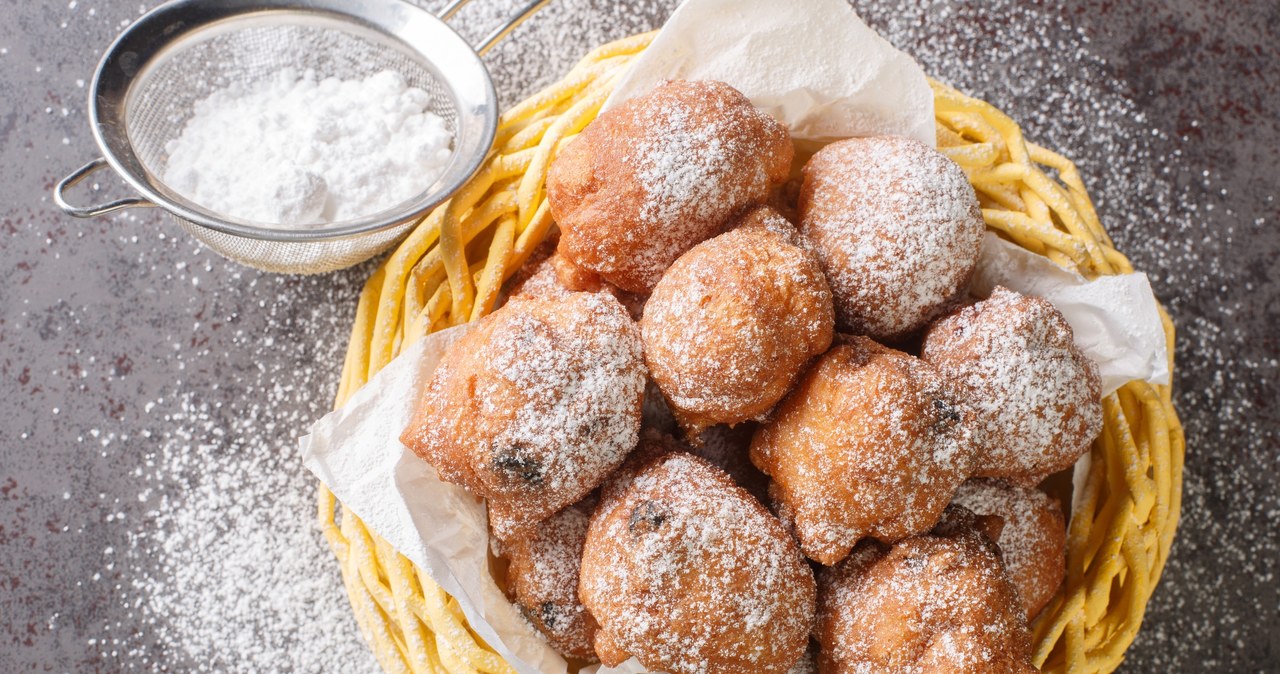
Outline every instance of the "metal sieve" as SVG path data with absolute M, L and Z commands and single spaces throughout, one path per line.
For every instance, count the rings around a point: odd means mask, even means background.
M 178 0 L 164 4 L 139 19 L 111 44 L 96 70 L 90 89 L 89 112 L 92 130 L 102 155 L 61 180 L 54 189 L 54 200 L 63 211 L 75 217 L 92 217 L 128 207 L 159 207 L 168 212 L 186 231 L 226 258 L 269 272 L 320 273 L 347 267 L 372 257 L 395 243 L 428 211 L 448 198 L 475 172 L 491 148 L 497 124 L 497 97 L 490 75 L 479 56 L 550 0 L 532 0 L 474 49 L 445 23 L 470 0 L 454 0 L 438 16 L 402 0 Z M 399 71 L 410 85 L 430 93 L 430 110 L 444 119 L 454 138 L 452 158 L 442 174 L 416 196 L 382 212 L 308 229 L 287 229 L 213 212 L 176 192 L 162 181 L 167 160 L 166 144 L 182 132 L 198 101 L 234 82 L 254 82 L 285 67 L 314 70 L 318 77 L 363 78 L 385 69 Z M 106 165 L 112 167 L 137 194 L 92 206 L 74 206 L 67 201 L 66 191 Z

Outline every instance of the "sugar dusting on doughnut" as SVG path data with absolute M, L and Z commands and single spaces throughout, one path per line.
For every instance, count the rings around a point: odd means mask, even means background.
M 693 245 L 718 233 L 738 211 L 766 199 L 771 188 L 786 179 L 794 153 L 785 127 L 754 108 L 744 96 L 719 81 L 668 81 L 647 95 L 631 100 L 597 118 L 555 159 L 548 174 L 548 197 L 553 214 L 562 231 L 561 250 L 578 264 L 629 292 L 648 292 L 671 263 Z
M 611 464 L 616 465 L 635 444 L 638 432 L 635 412 L 644 388 L 644 370 L 635 366 L 638 350 L 634 337 L 635 327 L 617 302 L 605 295 L 582 293 L 568 298 L 561 306 L 576 302 L 586 312 L 561 312 L 569 321 L 564 330 L 549 331 L 544 318 L 520 313 L 510 324 L 510 332 L 491 354 L 490 366 L 529 400 L 515 410 L 514 421 L 498 442 L 529 449 L 555 468 L 544 476 L 546 486 L 553 490 L 583 485 L 590 476 L 607 472 Z M 483 388 L 475 391 L 482 405 L 491 405 L 493 400 Z
M 798 235 L 788 222 L 769 208 L 759 208 L 751 212 L 738 228 L 699 244 L 680 257 L 663 276 L 650 299 L 641 323 L 646 359 L 652 377 L 671 404 L 671 408 L 694 443 L 703 429 L 718 423 L 734 425 L 764 415 L 787 391 L 808 360 L 826 350 L 832 341 L 834 320 L 830 290 L 814 256 L 797 245 Z
M 930 529 L 938 520 L 957 486 L 970 474 L 976 449 L 963 396 L 946 382 L 936 368 L 908 354 L 890 349 L 863 337 L 842 338 L 803 377 L 752 439 L 751 461 L 771 477 L 770 494 L 809 557 L 829 566 L 842 560 L 860 539 L 870 536 L 889 542 Z
M 998 516 L 1004 523 L 995 540 L 1029 620 L 1033 619 L 1050 601 L 1065 577 L 1066 551 L 1065 519 L 1058 501 L 1040 490 L 1013 486 L 991 479 L 974 479 L 961 485 L 953 501 L 980 516 Z
M 634 654 L 649 668 L 679 674 L 785 673 L 806 649 L 813 616 L 816 589 L 811 572 L 791 539 L 757 501 L 734 485 L 728 476 L 701 459 L 685 453 L 673 453 L 654 460 L 603 502 L 592 522 L 584 551 L 580 591 L 583 601 L 602 626 L 595 645 L 606 665 Z
M 1100 433 L 1102 427 L 1101 386 L 1097 368 L 1075 345 L 1070 325 L 1050 302 L 997 287 L 988 299 L 961 310 L 935 324 L 926 337 L 921 356 L 971 393 L 985 450 L 979 460 L 977 475 L 1002 478 L 1030 487 L 1052 473 L 1070 467 Z
M 587 661 L 596 660 L 592 641 L 598 625 L 578 599 L 578 585 L 582 551 L 594 501 L 588 500 L 565 509 L 525 535 L 503 544 L 504 554 L 510 561 L 508 580 L 510 592 L 526 617 L 546 636 L 556 650 L 567 656 Z
M 401 440 L 436 468 L 442 479 L 461 484 L 489 501 L 491 526 L 500 538 L 514 534 L 521 527 L 535 523 L 583 497 L 619 465 L 637 443 L 645 378 L 638 330 L 618 301 L 605 293 L 573 293 L 558 299 L 514 299 L 451 347 L 433 377 L 413 422 Z
M 799 206 L 801 229 L 821 261 L 835 296 L 838 325 L 843 330 L 887 342 L 906 337 L 940 314 L 967 285 L 978 260 L 984 227 L 976 195 L 963 171 L 951 160 L 918 141 L 900 137 L 873 137 L 844 140 L 824 147 L 805 166 Z
M 929 672 L 977 672 L 1029 674 L 1037 671 L 1030 661 L 1030 639 L 1017 594 L 1002 565 L 994 545 L 980 533 L 973 514 L 953 506 L 934 532 L 915 536 L 888 547 L 870 541 L 859 546 L 843 563 L 820 574 L 818 623 L 815 634 L 821 645 L 819 670 L 831 674 L 923 674 Z

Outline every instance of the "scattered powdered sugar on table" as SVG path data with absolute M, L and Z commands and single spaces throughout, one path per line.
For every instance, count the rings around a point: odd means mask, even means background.
M 307 226 L 344 221 L 372 215 L 416 196 L 435 181 L 450 162 L 452 136 L 443 119 L 431 111 L 431 96 L 425 90 L 409 86 L 401 74 L 387 69 L 360 80 L 320 79 L 314 71 L 285 68 L 262 82 L 233 84 L 199 101 L 180 135 L 165 146 L 169 156 L 163 178 L 170 187 L 198 204 L 221 215 L 281 226 Z
M 300 279 L 245 271 L 189 241 L 160 233 L 149 252 L 126 232 L 108 240 L 115 271 L 105 278 L 94 274 L 102 289 L 99 304 L 53 319 L 59 331 L 86 347 L 67 351 L 72 395 L 64 392 L 55 451 L 74 450 L 76 462 L 54 473 L 54 484 L 66 484 L 58 517 L 43 525 L 53 534 L 43 547 L 42 566 L 64 580 L 44 597 L 50 608 L 43 625 L 77 656 L 57 671 L 246 673 L 277 672 L 379 672 L 359 633 L 341 583 L 339 570 L 315 522 L 315 481 L 303 467 L 295 449 L 297 435 L 329 408 L 345 344 L 331 336 L 346 333 L 365 267 L 340 275 Z M 110 357 L 94 347 L 108 317 L 116 312 L 152 314 L 145 322 L 127 321 L 119 327 L 133 336 Z M 64 570 L 66 546 L 105 545 L 92 553 L 102 563 L 96 571 Z M 141 227 L 131 214 L 112 224 L 121 233 Z M 31 569 L 23 584 L 31 587 L 44 572 Z M 61 388 L 57 369 L 42 384 Z M 225 292 L 214 279 L 247 295 Z
M 300 469 L 288 446 L 274 448 L 266 455 L 255 439 L 259 420 L 249 417 L 222 429 L 205 405 L 188 396 L 167 420 L 188 423 L 191 433 L 179 432 L 161 442 L 153 461 L 156 473 L 139 471 L 143 499 L 155 508 L 148 513 L 149 526 L 132 532 L 124 559 L 140 556 L 154 560 L 156 567 L 148 574 L 134 577 L 119 592 L 121 598 L 131 597 L 136 610 L 150 620 L 160 639 L 195 664 L 195 671 L 250 672 L 291 669 L 299 671 L 359 671 L 362 664 L 328 648 L 312 648 L 307 645 L 328 643 L 337 631 L 355 632 L 347 598 L 337 590 L 335 560 L 321 541 L 313 519 L 314 491 L 280 469 L 280 463 Z M 259 489 L 275 488 L 270 498 L 245 498 L 243 483 L 255 483 Z M 149 486 L 174 476 L 181 488 L 152 492 Z M 142 652 L 136 669 L 151 669 L 147 654 Z

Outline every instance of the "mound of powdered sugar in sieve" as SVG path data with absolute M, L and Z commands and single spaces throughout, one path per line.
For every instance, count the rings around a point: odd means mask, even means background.
M 267 80 L 250 84 L 236 83 L 196 102 L 194 114 L 178 137 L 166 144 L 169 160 L 163 177 L 170 187 L 201 206 L 222 215 L 285 228 L 300 228 L 370 216 L 416 196 L 445 170 L 452 155 L 452 136 L 443 119 L 430 111 L 431 96 L 421 88 L 409 87 L 402 75 L 388 69 L 358 80 L 318 79 L 314 71 L 285 68 Z

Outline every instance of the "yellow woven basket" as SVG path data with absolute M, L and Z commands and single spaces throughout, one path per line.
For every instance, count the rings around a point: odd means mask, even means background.
M 583 59 L 564 79 L 514 107 L 501 118 L 495 148 L 480 172 L 456 196 L 427 216 L 368 281 L 361 295 L 337 398 L 338 407 L 405 346 L 427 333 L 481 317 L 493 308 L 503 282 L 520 267 L 553 226 L 543 189 L 547 169 L 559 150 L 594 118 L 626 67 L 652 40 L 652 32 L 602 46 Z M 1064 586 L 1033 625 L 1034 662 L 1048 672 L 1110 672 L 1118 666 L 1139 628 L 1146 605 L 1166 562 L 1180 510 L 1184 438 L 1167 387 L 1132 381 L 1104 400 L 1105 430 L 1090 450 L 1091 463 L 1072 509 L 1068 539 L 1068 573 Z M 1132 272 L 1131 264 L 1115 248 L 1101 225 L 1075 166 L 1061 155 L 1027 142 L 1017 124 L 993 106 L 933 82 L 939 149 L 964 168 L 980 198 L 987 226 L 1007 239 L 1088 277 Z M 386 672 L 513 672 L 468 626 L 457 604 L 425 574 L 378 537 L 321 485 L 317 510 L 326 537 L 339 562 L 356 619 Z M 1173 326 L 1162 310 L 1163 325 L 1172 355 Z

